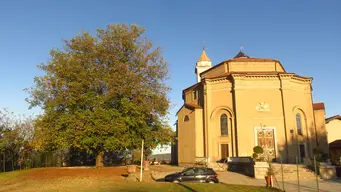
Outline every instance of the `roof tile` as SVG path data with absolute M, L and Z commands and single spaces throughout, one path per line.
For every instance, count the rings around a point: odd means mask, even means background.
M 313 108 L 314 110 L 325 109 L 324 103 L 322 102 L 318 103 L 313 103 Z

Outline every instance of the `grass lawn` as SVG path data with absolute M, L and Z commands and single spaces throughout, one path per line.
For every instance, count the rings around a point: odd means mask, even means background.
M 215 192 L 224 191 L 243 191 L 247 192 L 252 191 L 260 192 L 277 191 L 262 187 L 247 186 L 241 185 L 213 184 L 189 183 L 179 183 L 179 184 L 160 182 L 156 182 L 149 177 L 148 172 L 144 173 L 144 182 L 126 181 L 122 175 L 122 174 L 126 174 L 124 167 L 111 167 L 98 169 L 94 168 L 73 168 L 69 169 L 51 168 L 44 168 L 10 172 L 4 173 L 0 173 L 0 192 L 10 191 L 31 192 L 60 191 L 109 192 L 123 191 L 124 192 L 147 192 L 167 191 L 171 192 L 190 191 L 207 192 L 211 191 Z

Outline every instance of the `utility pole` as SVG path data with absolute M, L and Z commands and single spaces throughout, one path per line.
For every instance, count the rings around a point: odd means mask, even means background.
M 142 145 L 141 150 L 141 160 L 140 175 L 140 182 L 142 182 L 142 178 L 143 168 L 143 156 L 144 144 L 144 140 L 142 140 L 142 144 L 141 147 Z

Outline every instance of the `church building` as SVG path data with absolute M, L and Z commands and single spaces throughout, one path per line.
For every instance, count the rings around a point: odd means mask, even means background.
M 286 71 L 280 61 L 274 59 L 260 58 L 253 58 L 240 51 L 234 58 L 226 60 L 214 66 L 203 49 L 202 53 L 196 64 L 195 70 L 197 83 L 183 90 L 182 96 L 184 103 L 177 113 L 177 142 L 176 157 L 179 165 L 190 164 L 200 161 L 204 158 L 207 162 L 218 162 L 229 157 L 252 157 L 254 146 L 262 146 L 265 152 L 272 160 L 279 161 L 280 156 L 285 163 L 295 163 L 297 156 L 302 163 L 305 159 L 313 158 L 313 149 L 319 147 L 328 153 L 325 124 L 325 109 L 323 103 L 313 103 L 312 92 L 312 78 L 302 76 Z

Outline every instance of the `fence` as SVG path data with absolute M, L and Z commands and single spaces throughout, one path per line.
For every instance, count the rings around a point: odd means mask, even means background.
M 0 162 L 0 172 L 6 172 L 18 170 L 31 168 L 48 167 L 58 167 L 62 166 L 62 157 L 60 154 L 56 153 L 32 153 L 24 158 L 19 156 L 20 155 L 10 153 L 8 152 L 3 152 L 1 153 Z
M 283 191 L 286 191 L 285 184 L 284 172 L 283 167 L 282 158 L 280 158 L 280 171 L 279 178 L 276 177 L 278 177 L 278 173 L 277 176 L 273 175 L 274 184 L 274 188 L 275 187 Z M 314 155 L 313 166 L 311 168 L 315 176 L 315 185 L 316 191 L 320 192 L 319 183 L 319 176 L 318 161 L 317 163 L 316 158 Z M 297 187 L 297 191 L 301 191 L 302 184 L 301 186 L 300 182 L 300 169 L 301 165 L 298 157 L 296 157 L 296 175 Z M 268 168 L 273 170 L 274 168 L 273 164 L 270 163 Z
M 0 172 L 6 172 L 24 169 L 46 167 L 54 167 L 77 166 L 95 166 L 96 162 L 95 154 L 90 154 L 85 151 L 73 150 L 67 150 L 69 151 L 45 152 L 38 152 L 34 151 L 24 156 L 20 156 L 16 153 L 12 153 L 8 151 L 4 152 L 0 152 Z M 131 155 L 125 153 L 120 151 L 121 152 L 105 152 L 103 162 L 106 166 L 121 165 L 125 165 L 131 163 Z

